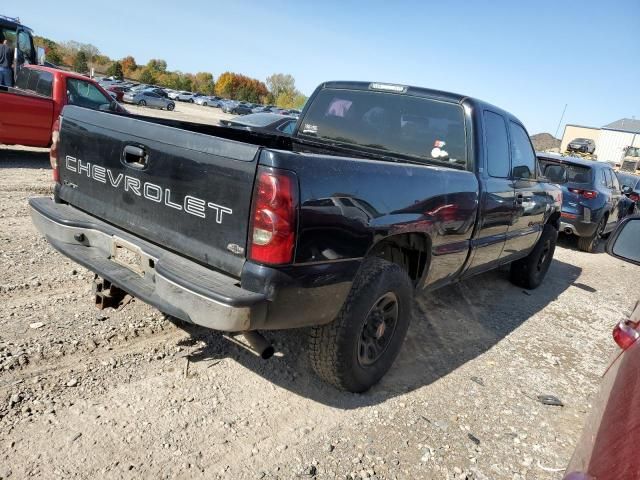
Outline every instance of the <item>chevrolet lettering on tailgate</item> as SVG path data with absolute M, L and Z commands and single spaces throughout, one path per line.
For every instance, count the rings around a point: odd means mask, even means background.
M 126 192 L 131 192 L 136 195 L 147 199 L 201 218 L 207 218 L 208 208 L 215 212 L 216 223 L 222 224 L 224 214 L 233 215 L 233 209 L 213 203 L 191 195 L 186 195 L 180 203 L 173 200 L 171 190 L 149 182 L 142 182 L 137 178 L 119 173 L 115 177 L 110 169 L 66 155 L 65 164 L 66 169 L 79 175 L 84 175 L 98 182 L 108 184 L 115 189 L 122 188 Z

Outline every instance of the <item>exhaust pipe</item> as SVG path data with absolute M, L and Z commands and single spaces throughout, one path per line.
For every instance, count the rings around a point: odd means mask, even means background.
M 248 349 L 248 350 L 266 360 L 272 357 L 275 352 L 274 348 L 268 340 L 261 334 L 257 331 L 246 331 L 237 334 L 231 335 L 228 338 L 238 345 Z M 242 342 L 236 338 L 240 335 L 244 338 L 245 342 Z
M 568 235 L 573 234 L 573 230 L 569 227 L 567 227 L 564 229 L 564 233 Z

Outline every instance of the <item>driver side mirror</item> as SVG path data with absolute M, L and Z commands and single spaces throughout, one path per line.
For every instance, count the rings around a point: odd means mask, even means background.
M 607 253 L 615 257 L 640 266 L 640 243 L 638 240 L 640 237 L 640 216 L 632 216 L 624 218 L 611 235 L 606 247 Z
M 46 58 L 46 52 L 44 48 L 42 47 L 37 47 L 37 61 L 38 65 L 44 65 Z

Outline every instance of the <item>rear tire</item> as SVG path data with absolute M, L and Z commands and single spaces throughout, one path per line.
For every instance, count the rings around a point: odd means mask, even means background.
M 140 100 L 138 103 L 139 106 L 146 106 L 146 101 L 144 100 Z
M 405 270 L 398 265 L 378 258 L 370 258 L 365 261 L 357 275 L 346 301 L 337 317 L 332 323 L 312 328 L 310 335 L 310 362 L 320 378 L 340 389 L 356 393 L 363 392 L 369 389 L 383 377 L 392 365 L 403 343 L 412 316 L 413 290 L 412 283 Z
M 553 226 L 546 224 L 538 241 L 528 256 L 513 262 L 510 269 L 510 279 L 512 283 L 523 288 L 530 289 L 535 289 L 542 283 L 551 263 L 555 249 L 558 235 L 558 231 Z
M 600 240 L 606 227 L 607 217 L 603 216 L 596 229 L 593 235 L 589 237 L 578 237 L 578 249 L 584 252 L 593 253 L 596 249 L 600 242 Z
M 172 103 L 168 105 L 166 106 L 168 107 L 166 107 L 168 111 L 173 111 L 175 107 L 176 106 Z
M 207 102 L 203 102 L 202 105 L 202 106 L 206 106 L 204 107 L 208 106 Z

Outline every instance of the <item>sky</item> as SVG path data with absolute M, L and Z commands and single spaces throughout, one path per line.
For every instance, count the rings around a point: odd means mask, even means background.
M 74 40 L 93 44 L 112 59 L 132 55 L 140 65 L 152 58 L 166 59 L 169 69 L 186 72 L 209 71 L 216 76 L 227 70 L 241 73 L 264 81 L 272 72 L 293 74 L 298 88 L 308 96 L 322 81 L 337 80 L 383 81 L 445 90 L 476 97 L 508 110 L 522 120 L 531 134 L 543 132 L 556 133 L 564 105 L 568 105 L 558 136 L 566 123 L 599 127 L 621 118 L 640 117 L 640 0 L 466 1 L 376 1 L 287 1 L 137 0 L 133 2 L 95 2 L 75 0 L 14 0 L 1 8 L 3 15 L 17 16 L 37 34 L 58 41 Z

